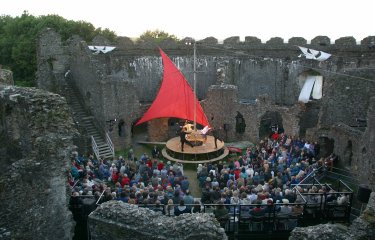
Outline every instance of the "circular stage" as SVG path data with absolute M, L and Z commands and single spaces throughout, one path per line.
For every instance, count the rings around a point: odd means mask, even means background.
M 180 137 L 176 137 L 171 139 L 166 143 L 166 147 L 162 151 L 162 155 L 169 160 L 184 163 L 204 163 L 218 161 L 223 159 L 229 154 L 229 150 L 224 146 L 224 142 L 217 140 L 217 148 L 215 148 L 214 137 L 212 136 L 207 136 L 207 140 L 203 142 L 203 145 L 191 147 L 185 143 L 184 146 L 184 151 L 181 150 L 181 146 Z

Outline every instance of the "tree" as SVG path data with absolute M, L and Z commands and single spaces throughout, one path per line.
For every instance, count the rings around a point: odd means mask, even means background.
M 29 15 L 27 11 L 24 11 L 22 15 L 14 18 L 4 15 L 0 17 L 0 63 L 4 68 L 12 70 L 14 79 L 16 85 L 29 86 L 35 86 L 35 74 L 37 70 L 36 61 L 36 41 L 39 34 L 44 28 L 53 28 L 61 35 L 63 41 L 68 39 L 74 35 L 78 35 L 88 42 L 90 42 L 97 35 L 102 35 L 111 41 L 115 41 L 116 34 L 108 29 L 103 30 L 100 28 L 97 29 L 90 23 L 82 21 L 76 21 L 67 20 L 60 16 L 56 15 L 51 15 L 36 17 Z
M 140 42 L 148 42 L 153 41 L 151 42 L 159 43 L 165 40 L 172 40 L 176 42 L 180 40 L 174 35 L 171 35 L 165 32 L 160 30 L 156 30 L 152 31 L 150 30 L 148 30 L 142 34 L 137 41 Z

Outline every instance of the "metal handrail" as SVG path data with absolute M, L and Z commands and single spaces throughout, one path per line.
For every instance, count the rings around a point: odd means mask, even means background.
M 74 188 L 79 181 L 79 180 L 80 179 L 76 180 L 74 184 L 73 185 L 72 187 L 71 185 L 71 189 L 75 189 Z
M 97 159 L 99 159 L 99 150 L 95 140 L 93 136 L 91 136 L 91 140 L 92 146 L 93 151 Z
M 106 190 L 107 189 L 104 189 L 98 199 L 96 203 L 96 205 L 101 205 L 99 203 L 103 195 Z
M 299 183 L 295 185 L 293 189 L 297 188 L 298 186 L 304 182 L 305 182 L 306 179 L 310 178 L 310 176 L 314 176 L 315 172 L 317 172 L 323 167 L 320 167 L 316 169 L 314 167 L 313 171 L 312 171 L 305 177 L 303 177 L 305 178 L 300 181 L 302 182 L 299 182 Z M 315 180 L 317 181 L 316 178 Z M 320 184 L 319 181 L 318 183 Z
M 110 137 L 108 133 L 108 132 L 104 135 L 106 135 L 106 141 L 109 147 L 112 154 L 113 157 L 115 154 L 113 142 L 112 142 Z

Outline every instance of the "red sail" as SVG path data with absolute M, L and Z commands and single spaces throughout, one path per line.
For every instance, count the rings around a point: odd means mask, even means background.
M 166 54 L 160 49 L 160 53 L 162 57 L 164 68 L 163 80 L 159 91 L 155 99 L 150 107 L 141 119 L 135 124 L 138 125 L 155 118 L 175 118 L 186 119 L 194 122 L 194 101 L 196 101 L 196 122 L 204 126 L 209 125 L 208 121 L 200 104 L 187 80 L 185 78 Z

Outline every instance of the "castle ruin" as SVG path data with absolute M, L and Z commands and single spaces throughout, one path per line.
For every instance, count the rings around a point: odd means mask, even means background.
M 263 44 L 257 37 L 246 37 L 244 42 L 240 42 L 238 37 L 230 37 L 221 44 L 214 38 L 210 37 L 197 42 L 197 95 L 212 126 L 225 126 L 227 141 L 249 140 L 255 142 L 265 137 L 269 126 L 275 123 L 284 129 L 287 134 L 321 142 L 323 155 L 333 152 L 340 156 L 340 166 L 348 168 L 364 182 L 369 182 L 374 163 L 371 159 L 364 159 L 370 149 L 364 147 L 366 132 L 372 113 L 370 102 L 375 86 L 373 67 L 374 63 L 375 51 L 372 47 L 375 37 L 371 36 L 364 39 L 358 45 L 354 37 L 342 37 L 331 44 L 331 39 L 325 36 L 317 36 L 308 45 L 306 39 L 295 37 L 290 39 L 285 44 L 283 39 L 275 37 Z M 63 83 L 67 82 L 78 90 L 86 108 L 93 116 L 97 127 L 103 132 L 108 132 L 116 149 L 127 148 L 131 142 L 133 125 L 147 109 L 157 94 L 162 78 L 163 69 L 157 46 L 152 42 L 135 43 L 125 37 L 119 37 L 115 43 L 110 43 L 102 38 L 97 38 L 89 45 L 107 45 L 116 46 L 116 50 L 103 54 L 94 54 L 88 49 L 88 44 L 78 37 L 74 37 L 65 42 L 61 42 L 61 38 L 53 29 L 47 29 L 40 35 L 38 47 L 38 87 L 64 95 Z M 168 54 L 193 86 L 193 54 L 192 47 L 182 42 L 164 41 L 159 46 Z M 323 97 L 305 104 L 298 102 L 298 96 L 307 77 L 313 75 L 323 76 Z M 167 119 L 159 119 L 145 124 L 149 126 L 163 126 L 158 128 L 149 127 L 149 141 L 167 141 L 170 125 Z M 302 53 L 297 46 L 303 46 L 331 53 L 332 57 L 322 62 L 297 57 Z M 240 133 L 236 127 L 239 120 L 245 122 L 245 128 Z M 115 119 L 116 123 L 109 128 L 108 122 Z

